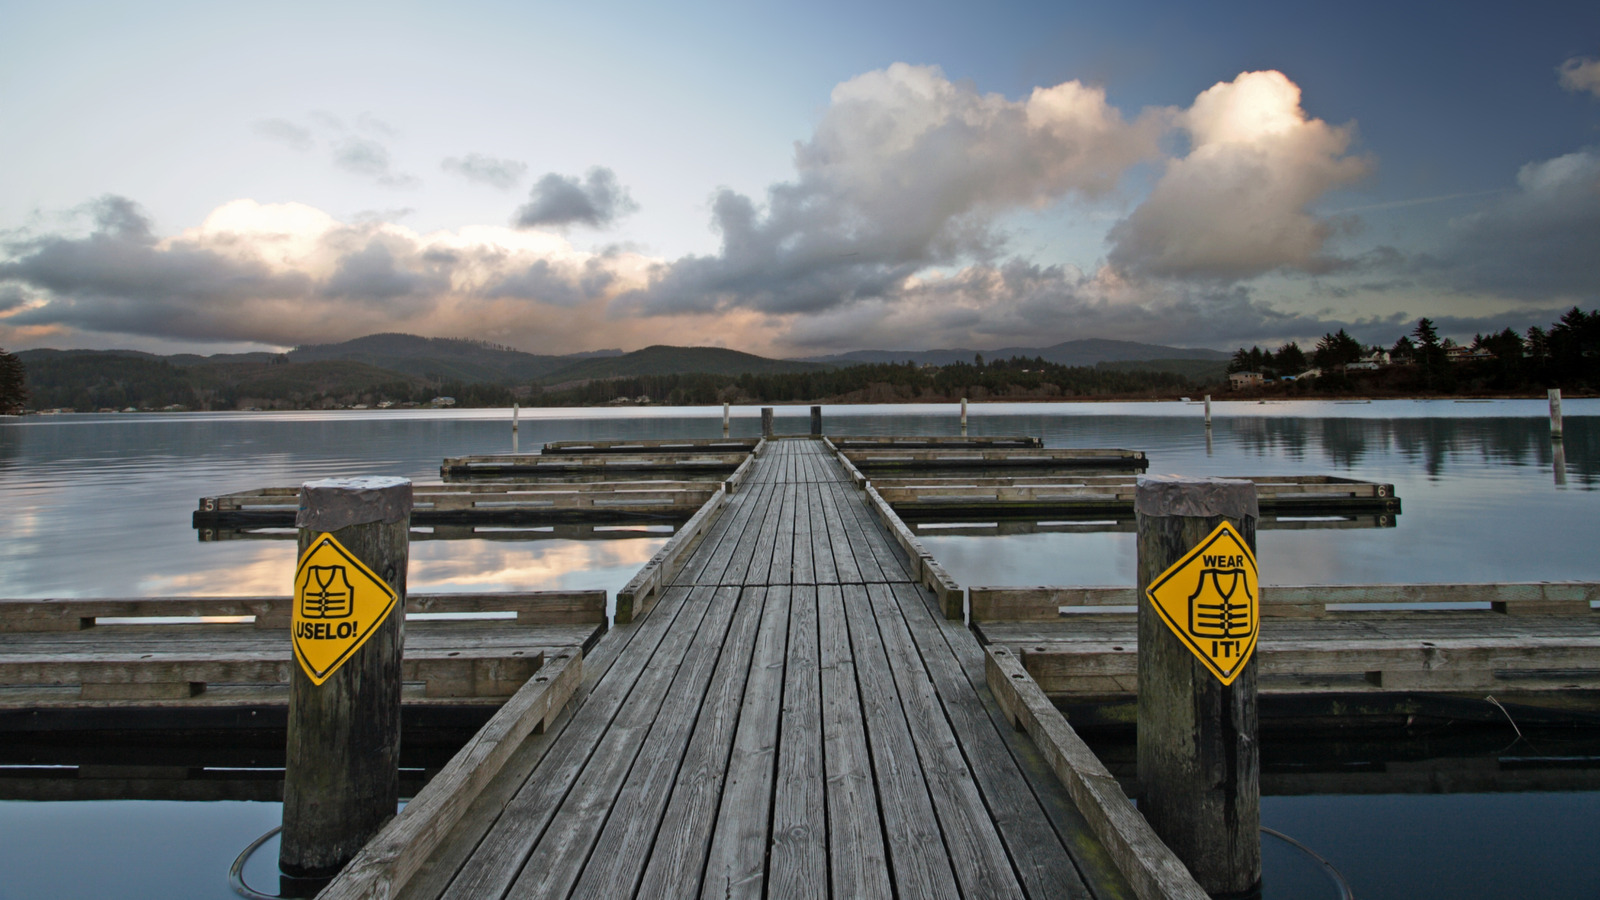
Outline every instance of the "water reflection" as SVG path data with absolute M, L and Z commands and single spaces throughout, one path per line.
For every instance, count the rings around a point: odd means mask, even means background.
M 1264 532 L 1263 575 L 1279 583 L 1323 577 L 1347 581 L 1600 579 L 1600 565 L 1582 537 L 1592 532 L 1600 460 L 1599 401 L 1571 400 L 1559 458 L 1548 437 L 1547 405 L 1541 400 L 1477 404 L 1380 402 L 1364 405 L 1214 402 L 1214 428 L 1205 429 L 1200 409 L 1182 404 L 984 404 L 971 407 L 971 434 L 1036 434 L 1052 447 L 1120 447 L 1148 452 L 1152 471 L 1194 474 L 1338 474 L 1394 483 L 1407 511 L 1393 528 Z M 458 412 L 30 416 L 0 423 L 0 592 L 13 596 L 106 596 L 177 593 L 281 593 L 291 551 L 277 540 L 219 540 L 198 546 L 188 520 L 198 497 L 336 475 L 394 474 L 435 481 L 442 457 L 505 451 L 510 446 L 510 410 Z M 626 569 L 664 538 L 652 535 L 628 554 L 560 549 L 561 539 L 536 537 L 525 543 L 477 533 L 470 540 L 418 539 L 414 553 L 427 565 L 428 590 L 445 590 L 460 577 L 527 590 L 574 585 L 615 589 L 630 576 Z M 1118 534 L 1016 534 L 983 549 L 931 548 L 964 583 L 1125 583 L 1133 578 Z M 550 441 L 715 438 L 722 432 L 719 407 L 695 409 L 525 410 L 519 425 L 524 448 Z M 825 407 L 825 427 L 831 434 L 958 434 L 959 407 L 951 406 Z M 731 434 L 747 438 L 759 431 L 758 409 L 735 409 Z M 778 408 L 781 431 L 808 431 L 806 407 Z M 590 565 L 612 574 L 590 579 L 571 568 Z M 1029 540 L 1066 538 L 1071 543 L 1028 545 Z

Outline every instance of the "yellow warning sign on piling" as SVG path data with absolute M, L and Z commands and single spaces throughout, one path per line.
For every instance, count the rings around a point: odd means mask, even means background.
M 1241 535 L 1225 521 L 1205 539 L 1155 580 L 1145 593 L 1155 609 L 1170 628 L 1225 686 L 1232 683 L 1249 659 L 1257 642 L 1259 619 L 1259 588 L 1257 562 Z
M 320 685 L 357 651 L 385 620 L 396 603 L 397 595 L 390 586 L 328 534 L 320 534 L 300 559 L 295 575 L 292 620 L 292 640 L 296 658 L 313 684 Z

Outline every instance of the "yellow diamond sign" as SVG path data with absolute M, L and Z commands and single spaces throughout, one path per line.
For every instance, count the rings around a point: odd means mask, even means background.
M 390 586 L 328 534 L 320 534 L 300 559 L 295 575 L 292 620 L 292 640 L 296 658 L 314 684 L 321 685 L 360 648 L 384 621 L 396 603 L 397 595 Z
M 1257 562 L 1239 532 L 1225 521 L 1180 560 L 1160 575 L 1145 593 L 1166 624 L 1225 686 L 1232 683 L 1249 659 L 1257 642 L 1259 619 L 1259 588 Z

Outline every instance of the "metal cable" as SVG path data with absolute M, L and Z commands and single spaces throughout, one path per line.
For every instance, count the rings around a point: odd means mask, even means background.
M 1333 865 L 1325 858 L 1307 846 L 1283 833 L 1265 826 L 1261 826 L 1259 831 L 1277 838 L 1297 848 L 1318 862 L 1333 881 L 1341 893 L 1342 900 L 1354 900 L 1354 895 L 1348 883 Z

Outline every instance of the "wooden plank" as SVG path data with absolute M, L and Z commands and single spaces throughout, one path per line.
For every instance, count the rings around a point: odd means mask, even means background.
M 811 510 L 815 502 L 817 484 L 813 482 L 796 486 L 795 507 L 792 519 L 793 534 L 790 579 L 793 584 L 817 584 L 816 569 L 813 556 L 814 550 L 811 523 Z
M 783 487 L 783 509 L 779 515 L 776 534 L 766 579 L 769 584 L 794 584 L 794 563 L 797 525 L 796 520 L 803 512 L 798 505 L 804 483 L 791 483 Z
M 786 576 L 775 579 L 771 576 L 775 556 L 784 552 L 781 546 L 784 535 L 783 523 L 792 515 L 789 493 L 793 484 L 786 482 L 781 482 L 774 486 L 772 496 L 758 531 L 754 535 L 749 566 L 740 580 L 730 583 L 752 585 L 789 583 Z M 792 544 L 792 525 L 787 533 Z
M 842 589 L 871 756 L 873 762 L 887 847 L 890 855 L 897 895 L 924 897 L 960 897 L 946 841 L 949 824 L 940 819 L 931 800 L 929 790 L 884 647 L 868 603 L 866 586 L 849 584 Z
M 824 531 L 827 536 L 839 583 L 862 583 L 870 577 L 881 580 L 882 574 L 868 548 L 862 546 L 859 551 L 865 556 L 858 559 L 857 550 L 847 529 L 847 524 L 840 511 L 842 495 L 838 488 L 825 485 L 819 494 Z
M 823 506 L 823 494 L 829 487 L 824 484 L 808 486 L 808 527 L 811 545 L 811 558 L 813 570 L 813 582 L 817 584 L 836 584 L 841 582 L 841 577 L 835 562 L 828 519 Z
M 881 513 L 886 512 L 875 507 L 867 495 L 840 485 L 835 491 L 849 502 L 841 505 L 855 520 L 855 527 L 865 547 L 871 551 L 886 582 L 918 581 L 922 561 L 919 554 L 926 554 L 926 549 L 912 538 L 912 550 L 901 550 L 884 529 L 897 528 L 910 536 L 896 515 L 892 524 L 883 520 Z
M 1024 889 L 1029 897 L 1089 897 L 1089 892 L 1057 834 L 1048 827 L 1039 827 L 1049 820 L 1009 752 L 987 710 L 969 682 L 938 624 L 914 585 L 900 584 L 885 587 L 869 586 L 872 605 L 882 621 L 895 607 L 927 671 L 929 680 L 959 745 Z M 951 640 L 964 639 L 976 655 L 979 649 L 969 633 L 951 634 Z M 930 722 L 935 711 L 930 707 L 920 717 Z
M 720 584 L 743 585 L 747 583 L 754 559 L 763 548 L 771 559 L 769 522 L 774 522 L 775 508 L 781 504 L 781 489 L 775 484 L 768 484 L 762 490 L 756 501 L 757 505 L 745 525 L 726 568 L 720 577 Z
M 596 688 L 610 673 L 619 656 L 631 646 L 640 657 L 648 657 L 663 630 L 658 626 L 646 630 L 644 623 L 652 619 L 668 618 L 681 607 L 668 603 L 668 608 L 655 617 L 649 614 L 632 624 L 612 629 L 583 660 L 583 677 L 571 701 L 542 733 L 529 736 L 513 753 L 501 769 L 500 775 L 483 788 L 457 824 L 435 852 L 424 860 L 416 873 L 398 894 L 401 900 L 432 900 L 439 897 L 538 764 L 573 720 L 575 708 L 584 705 Z
M 877 793 L 866 743 L 866 731 L 841 590 L 836 584 L 817 587 L 820 641 L 821 688 L 830 870 L 833 895 L 842 898 L 891 897 L 893 893 L 878 811 Z
M 632 760 L 649 722 L 644 717 L 652 702 L 658 702 L 708 608 L 710 591 L 672 587 L 638 630 L 627 654 L 622 655 L 577 711 L 576 715 L 512 800 L 507 803 L 475 853 L 468 858 L 441 896 L 477 899 L 504 895 L 593 757 L 601 761 Z
M 790 618 L 791 587 L 745 588 L 740 602 L 763 605 L 762 621 L 743 701 L 702 885 L 702 900 L 728 900 L 764 897 L 770 824 Z
M 645 675 L 652 680 L 643 691 L 637 685 L 593 757 L 560 806 L 508 893 L 513 896 L 568 896 L 572 892 L 613 813 L 628 818 L 642 812 L 650 791 L 661 788 L 662 773 L 675 771 L 721 647 L 735 607 L 727 591 L 706 587 L 694 588 L 689 603 L 702 602 L 708 608 L 691 635 L 683 655 L 663 658 L 659 650 Z M 626 841 L 627 834 L 612 833 L 614 839 Z M 633 773 L 638 771 L 643 781 L 632 781 Z M 672 631 L 686 630 L 681 621 Z
M 659 861 L 664 875 L 680 882 L 686 875 L 692 880 L 688 890 L 695 891 L 710 835 L 711 814 L 715 813 L 761 612 L 759 604 L 740 604 L 738 587 L 718 587 L 712 605 L 731 611 L 731 622 L 723 640 L 717 641 L 704 624 L 697 658 L 686 660 L 627 779 L 607 813 L 606 822 L 572 895 L 582 897 L 617 897 L 634 895 L 649 862 Z M 686 818 L 698 826 L 686 829 Z
M 768 898 L 826 897 L 828 882 L 825 782 L 822 739 L 823 729 L 818 662 L 817 592 L 814 587 L 800 586 L 792 588 L 791 614 L 782 703 L 782 715 L 772 813 Z
M 733 553 L 761 489 L 759 482 L 752 482 L 746 490 L 730 497 L 717 518 L 712 524 L 705 538 L 686 562 L 672 581 L 677 584 L 717 584 Z
M 990 648 L 986 651 L 988 683 L 1010 720 L 1027 731 L 1048 760 L 1141 900 L 1207 900 L 1207 896 L 1183 865 L 1158 838 L 1128 800 L 1117 781 L 1004 648 Z
M 1134 895 L 1132 889 L 1103 844 L 1099 841 L 1049 762 L 1026 732 L 1020 731 L 989 689 L 986 656 L 972 631 L 962 624 L 943 617 L 942 610 L 930 593 L 913 584 L 895 587 L 896 596 L 906 605 L 920 604 L 953 655 L 967 686 L 963 691 L 958 680 L 951 688 L 956 696 L 975 697 L 999 735 L 1012 762 L 1034 796 L 1057 838 L 1062 842 L 1092 896 L 1104 900 L 1123 900 Z M 1036 831 L 1041 827 L 1030 817 L 1025 817 L 1027 831 Z M 1028 871 L 1019 860 L 1016 864 L 1024 874 Z M 913 617 L 911 622 L 924 621 Z
M 692 557 L 693 549 L 715 521 L 718 514 L 727 501 L 727 494 L 716 494 L 681 528 L 667 542 L 616 595 L 616 618 L 619 623 L 626 623 L 649 607 L 685 561 Z
M 575 652 L 552 659 L 533 680 L 528 681 L 413 799 L 346 865 L 335 880 L 317 896 L 328 900 L 393 895 L 401 890 L 466 812 L 471 803 L 500 770 L 513 751 L 536 728 L 544 728 L 562 710 L 582 677 L 581 653 Z

